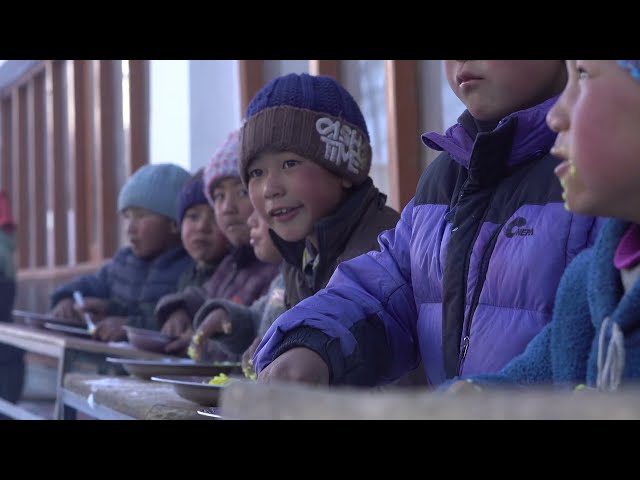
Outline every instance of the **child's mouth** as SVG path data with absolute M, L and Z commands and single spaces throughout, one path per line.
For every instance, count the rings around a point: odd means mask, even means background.
M 279 221 L 286 221 L 291 219 L 296 216 L 301 207 L 300 206 L 296 207 L 289 207 L 274 209 L 269 212 L 271 217 Z
M 575 167 L 569 160 L 565 160 L 560 163 L 554 170 L 554 172 L 559 179 L 563 183 L 568 175 L 575 173 Z M 564 183 L 563 186 L 564 188 Z
M 559 179 L 562 187 L 563 188 L 562 197 L 565 203 L 565 208 L 569 209 L 567 199 L 568 195 L 570 191 L 569 184 L 571 180 L 575 177 L 576 173 L 576 169 L 574 164 L 569 160 L 565 160 L 558 165 L 554 170 L 554 172 Z

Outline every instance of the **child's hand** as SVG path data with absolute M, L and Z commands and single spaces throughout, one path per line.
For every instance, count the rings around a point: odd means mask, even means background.
M 106 342 L 127 340 L 126 332 L 123 327 L 127 323 L 128 319 L 125 317 L 106 317 L 96 325 L 96 328 L 93 335 L 93 338 Z
M 171 354 L 179 356 L 187 356 L 187 350 L 190 344 L 194 329 L 190 328 L 186 331 L 176 339 L 165 346 L 165 352 Z
M 262 339 L 262 337 L 256 337 L 252 343 L 243 354 L 241 361 L 242 365 L 242 369 L 246 376 L 256 381 L 257 377 L 253 363 L 253 358 L 254 354 Z
M 163 334 L 178 338 L 166 345 L 165 350 L 166 353 L 174 354 L 180 356 L 186 355 L 187 349 L 190 343 L 193 332 L 191 319 L 186 311 L 181 309 L 175 311 L 168 317 L 161 330 Z
M 286 351 L 260 372 L 258 376 L 258 381 L 264 383 L 269 383 L 272 381 L 286 381 L 328 385 L 329 381 L 329 368 L 320 355 L 312 350 L 302 347 L 297 347 Z
M 73 298 L 64 298 L 58 302 L 50 312 L 51 315 L 62 320 L 68 321 L 69 323 L 82 324 L 84 323 L 79 313 L 75 310 L 74 306 L 75 304 Z
M 232 325 L 229 320 L 227 312 L 223 309 L 215 309 L 207 315 L 207 316 L 198 328 L 191 339 L 191 343 L 188 349 L 188 355 L 193 359 L 197 361 L 202 361 L 206 359 L 206 354 L 207 340 L 213 336 L 223 334 L 230 334 L 232 331 Z
M 173 312 L 167 319 L 162 327 L 161 332 L 166 335 L 176 337 L 180 336 L 188 331 L 193 333 L 191 318 L 185 310 L 180 309 Z
M 82 320 L 82 315 L 86 312 L 90 313 L 94 322 L 98 322 L 107 317 L 107 311 L 109 304 L 109 300 L 103 298 L 95 297 L 84 297 L 84 307 L 74 303 L 74 309 L 77 313 L 77 314 Z
M 470 381 L 466 380 L 460 380 L 452 383 L 450 386 L 443 390 L 443 393 L 457 395 L 465 395 L 477 393 L 482 391 L 482 388 L 478 385 Z

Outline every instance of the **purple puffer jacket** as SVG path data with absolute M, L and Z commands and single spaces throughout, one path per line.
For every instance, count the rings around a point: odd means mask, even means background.
M 563 206 L 561 187 L 553 172 L 558 160 L 548 154 L 556 136 L 545 124 L 545 116 L 557 97 L 532 108 L 508 115 L 492 130 L 480 132 L 468 111 L 443 135 L 432 133 L 422 135 L 425 145 L 444 152 L 424 171 L 413 200 L 407 205 L 395 229 L 384 232 L 379 239 L 383 251 L 368 253 L 340 265 L 327 287 L 282 315 L 268 330 L 253 360 L 259 372 L 285 350 L 300 346 L 315 350 L 329 364 L 331 384 L 377 385 L 394 380 L 423 361 L 428 380 L 433 387 L 454 376 L 498 371 L 511 359 L 523 351 L 530 340 L 550 321 L 558 282 L 568 264 L 582 250 L 592 244 L 600 224 L 599 219 L 571 214 Z

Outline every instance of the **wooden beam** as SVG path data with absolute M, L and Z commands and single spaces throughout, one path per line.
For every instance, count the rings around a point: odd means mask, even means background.
M 77 178 L 84 178 L 83 182 L 76 186 L 76 197 L 83 200 L 78 206 L 76 217 L 77 224 L 83 233 L 77 232 L 79 242 L 84 242 L 87 250 L 78 250 L 77 261 L 82 262 L 86 260 L 95 261 L 102 261 L 103 259 L 98 252 L 98 234 L 96 196 L 98 189 L 98 179 L 96 169 L 96 150 L 95 139 L 96 125 L 94 88 L 95 79 L 92 66 L 94 61 L 90 60 L 75 60 L 74 65 L 74 81 L 76 122 L 75 149 L 77 158 L 76 171 Z
M 97 64 L 97 83 L 98 91 L 95 97 L 96 102 L 95 111 L 98 116 L 96 123 L 95 142 L 97 149 L 97 158 L 96 165 L 98 176 L 97 187 L 97 204 L 98 216 L 96 220 L 98 227 L 98 250 L 100 258 L 110 258 L 115 252 L 118 246 L 118 235 L 117 194 L 119 189 L 117 182 L 117 171 L 120 167 L 118 146 L 120 146 L 121 124 L 118 120 L 116 113 L 122 111 L 115 106 L 115 99 L 121 99 L 120 93 L 121 83 L 121 70 L 116 67 L 116 60 L 100 60 Z
M 89 255 L 87 228 L 87 216 L 86 212 L 87 206 L 84 189 L 87 181 L 87 163 L 84 157 L 85 127 L 86 120 L 83 104 L 85 95 L 86 83 L 84 76 L 84 67 L 76 61 L 66 60 L 65 71 L 67 86 L 67 108 L 69 120 L 68 133 L 68 139 L 69 153 L 68 157 L 69 165 L 68 169 L 70 178 L 69 199 L 70 208 L 74 213 L 72 229 L 70 241 L 74 248 L 70 255 L 70 264 L 88 261 Z
M 309 60 L 309 71 L 311 75 L 327 75 L 332 77 L 340 81 L 340 60 Z
M 13 102 L 16 107 L 14 111 L 13 153 L 12 157 L 13 167 L 14 198 L 13 203 L 14 213 L 17 217 L 18 229 L 18 240 L 17 244 L 18 260 L 18 268 L 27 268 L 30 264 L 31 228 L 29 217 L 30 194 L 29 189 L 29 129 L 27 101 L 27 87 L 23 86 L 13 90 Z
M 239 73 L 240 87 L 241 109 L 241 119 L 244 119 L 249 104 L 255 95 L 264 85 L 264 60 L 239 60 Z
M 28 241 L 29 247 L 29 268 L 46 266 L 46 209 L 46 191 L 47 187 L 46 178 L 46 128 L 45 77 L 44 73 L 38 73 L 27 85 L 28 146 L 28 206 L 29 238 L 22 241 Z
M 1 100 L 0 106 L 1 110 L 1 134 L 2 142 L 0 142 L 0 158 L 2 189 L 6 194 L 13 206 L 13 196 L 12 161 L 12 119 L 13 117 L 12 110 L 14 106 L 9 95 Z
M 149 122 L 150 106 L 149 73 L 149 60 L 128 60 L 129 70 L 129 99 L 130 121 L 130 139 L 129 164 L 127 170 L 127 177 L 137 170 L 141 167 L 149 163 L 150 152 L 150 139 Z
M 68 263 L 67 215 L 65 198 L 67 169 L 66 160 L 67 145 L 66 118 L 66 108 L 64 62 L 60 61 L 47 61 L 47 128 L 48 134 L 47 177 L 50 187 L 47 193 L 47 202 L 53 222 L 47 221 L 48 229 L 52 227 L 53 231 L 49 233 L 50 257 L 47 262 L 51 266 L 64 265 Z
M 389 130 L 389 186 L 392 206 L 400 211 L 413 198 L 421 172 L 420 163 L 418 84 L 418 62 L 414 60 L 385 60 L 385 72 L 387 91 L 387 110 Z
M 34 163 L 33 171 L 34 199 L 31 210 L 34 220 L 33 236 L 35 237 L 35 267 L 43 267 L 47 265 L 47 245 L 46 222 L 46 196 L 48 187 L 46 173 L 46 156 L 47 140 L 46 117 L 46 83 L 44 69 L 33 78 L 33 108 L 32 112 L 34 124 L 33 129 Z

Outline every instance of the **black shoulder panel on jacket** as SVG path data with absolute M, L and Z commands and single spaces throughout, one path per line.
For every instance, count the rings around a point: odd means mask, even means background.
M 456 198 L 455 191 L 457 190 L 456 185 L 462 185 L 467 175 L 466 169 L 461 166 L 449 156 L 447 152 L 442 152 L 423 172 L 419 181 L 415 198 L 415 205 L 430 204 L 443 204 L 450 205 L 452 198 Z

